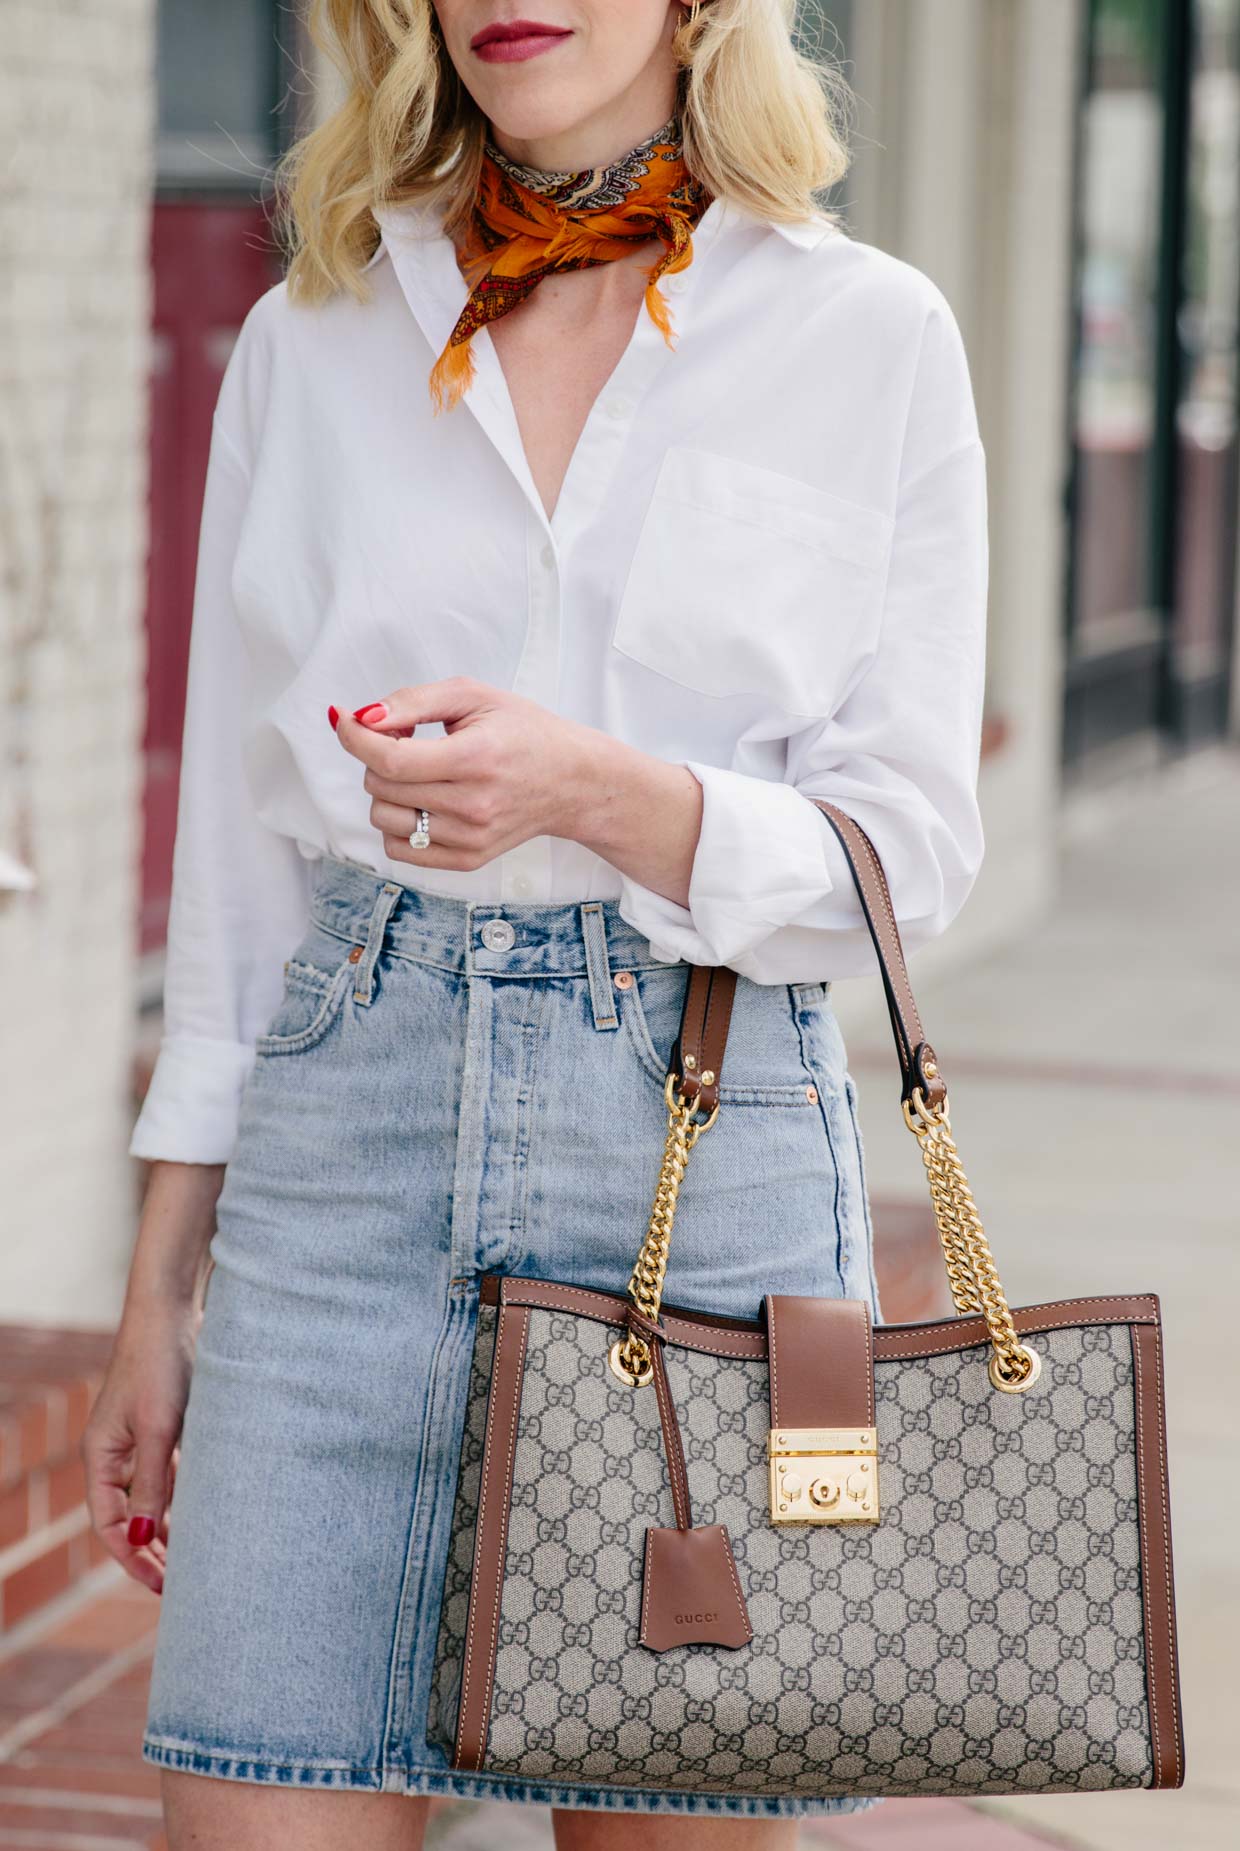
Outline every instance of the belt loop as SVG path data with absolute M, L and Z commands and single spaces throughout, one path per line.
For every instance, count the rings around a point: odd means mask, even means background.
M 369 1006 L 373 996 L 373 977 L 374 967 L 383 945 L 387 923 L 404 889 L 402 884 L 389 881 L 384 883 L 377 896 L 370 917 L 363 956 L 357 962 L 354 989 L 354 1001 Z
M 580 911 L 595 1029 L 616 1029 L 619 1025 L 608 954 L 603 910 L 601 902 L 589 902 L 581 904 Z

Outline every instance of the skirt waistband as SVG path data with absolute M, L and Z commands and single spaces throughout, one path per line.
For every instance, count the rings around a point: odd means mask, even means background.
M 325 930 L 365 944 L 377 937 L 394 954 L 468 975 L 528 977 L 590 975 L 603 941 L 611 968 L 665 968 L 684 961 L 660 959 L 653 954 L 649 940 L 620 916 L 617 899 L 554 903 L 467 900 L 429 893 L 385 877 L 361 865 L 324 854 L 313 866 L 310 917 Z

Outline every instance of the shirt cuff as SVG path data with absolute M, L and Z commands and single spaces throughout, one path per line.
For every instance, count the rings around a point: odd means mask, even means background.
M 203 1163 L 225 1163 L 231 1157 L 237 1134 L 241 1093 L 255 1057 L 254 1046 L 206 1038 L 164 1036 L 127 1151 L 133 1157 Z
M 710 965 L 729 965 L 742 971 L 748 955 L 773 932 L 795 921 L 836 884 L 828 856 L 828 830 L 821 812 L 792 785 L 687 761 L 703 790 L 703 818 L 691 875 L 687 909 L 622 874 L 618 910 L 623 918 L 649 939 L 654 957 Z

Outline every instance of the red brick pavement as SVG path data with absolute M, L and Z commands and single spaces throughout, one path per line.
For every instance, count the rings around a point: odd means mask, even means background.
M 158 1616 L 157 1598 L 128 1579 L 117 1581 L 0 1664 L 0 1846 L 32 1851 L 168 1851 L 161 1825 L 158 1770 L 140 1759 L 150 1659 Z M 897 1801 L 855 1818 L 816 1822 L 805 1829 L 805 1843 L 852 1851 L 1047 1851 L 1048 1841 L 952 1801 Z

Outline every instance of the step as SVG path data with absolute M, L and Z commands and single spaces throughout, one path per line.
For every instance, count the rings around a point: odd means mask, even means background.
M 0 1650 L 15 1628 L 34 1617 L 110 1556 L 90 1527 L 79 1444 L 90 1408 L 97 1396 L 113 1338 L 108 1330 L 0 1325 Z

